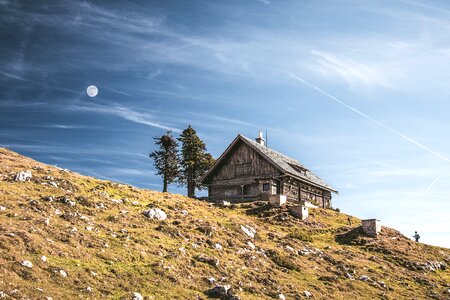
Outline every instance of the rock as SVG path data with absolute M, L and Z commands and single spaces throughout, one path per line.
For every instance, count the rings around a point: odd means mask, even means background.
M 73 207 L 74 206 L 76 205 L 76 202 L 69 199 L 71 198 L 64 196 L 63 197 L 59 197 L 59 199 L 58 200 L 63 203 Z
M 205 263 L 210 265 L 214 267 L 218 267 L 219 265 L 219 261 L 218 259 L 214 257 L 211 257 L 201 254 L 195 257 L 195 258 L 197 261 Z
M 221 244 L 217 243 L 213 246 L 218 250 L 221 251 L 223 248 Z
M 253 228 L 249 226 L 241 225 L 241 229 L 245 234 L 251 238 L 254 238 L 256 233 L 256 230 Z
M 4 298 L 8 297 L 8 294 L 7 294 L 2 291 L 0 291 L 0 298 Z
M 87 231 L 92 231 L 94 228 L 91 226 L 87 226 L 85 227 Z
M 63 277 L 67 277 L 68 276 L 66 272 L 65 271 L 61 269 L 60 271 L 59 269 L 59 274 Z
M 209 277 L 208 279 L 207 277 L 207 281 L 211 284 L 212 284 L 217 280 L 213 277 Z
M 181 213 L 186 216 L 187 215 L 189 214 L 187 210 L 181 210 Z
M 48 184 L 53 187 L 56 188 L 58 188 L 58 184 L 56 182 L 52 181 L 51 180 Z
M 278 299 L 283 300 L 287 299 L 286 298 L 283 294 L 279 294 L 278 297 Z
M 312 297 L 312 293 L 306 290 L 303 292 L 303 293 L 305 297 L 309 298 Z
M 50 225 L 50 219 L 46 218 L 48 219 L 45 219 L 44 224 L 48 226 Z
M 21 182 L 30 181 L 32 177 L 32 175 L 31 171 L 22 171 L 18 173 L 17 173 L 14 179 L 16 181 Z
M 47 257 L 46 256 L 42 256 L 41 259 L 41 261 L 45 263 L 47 261 Z
M 137 201 L 133 201 L 132 204 L 134 206 L 138 206 L 139 204 L 139 202 Z
M 250 241 L 248 241 L 247 244 L 252 250 L 255 250 L 256 248 L 256 246 Z
M 153 208 L 155 209 L 151 209 L 143 211 L 143 214 L 147 217 L 151 219 L 163 220 L 167 219 L 167 217 L 166 213 L 162 210 L 158 208 Z
M 32 262 L 28 261 L 29 260 L 25 260 L 21 262 L 21 265 L 28 268 L 32 268 L 33 266 Z
M 371 279 L 367 276 L 363 275 L 359 277 L 359 280 L 364 281 L 368 281 Z
M 0 206 L 0 211 L 6 211 L 6 207 L 2 206 Z
M 296 253 L 295 249 L 290 246 L 285 246 L 285 249 L 290 252 Z
M 86 288 L 86 291 L 90 293 L 91 292 L 94 290 L 89 286 Z
M 348 279 L 353 280 L 354 280 L 354 277 L 349 273 L 345 273 L 345 275 Z
M 133 295 L 133 300 L 142 300 L 144 299 L 142 295 L 140 293 L 136 292 L 134 292 Z
M 219 298 L 223 300 L 239 300 L 240 298 L 233 293 L 231 288 L 230 285 L 218 285 L 206 291 L 206 295 L 211 298 Z

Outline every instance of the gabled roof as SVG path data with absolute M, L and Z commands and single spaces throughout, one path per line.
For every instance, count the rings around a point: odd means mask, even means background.
M 316 175 L 314 174 L 299 162 L 296 160 L 272 149 L 264 145 L 259 144 L 254 140 L 239 134 L 217 160 L 215 164 L 202 179 L 203 183 L 209 176 L 237 143 L 238 141 L 242 141 L 263 156 L 283 173 L 287 175 L 290 175 L 302 181 L 308 182 L 333 192 L 337 193 L 337 191 Z

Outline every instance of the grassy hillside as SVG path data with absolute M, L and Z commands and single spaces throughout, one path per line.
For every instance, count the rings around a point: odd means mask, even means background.
M 445 268 L 450 262 L 450 250 L 412 242 L 393 229 L 384 228 L 379 239 L 364 237 L 359 230 L 360 220 L 352 217 L 353 225 L 348 227 L 347 215 L 330 210 L 310 209 L 310 216 L 305 223 L 291 216 L 286 209 L 269 208 L 263 203 L 244 204 L 223 208 L 179 195 L 138 189 L 130 186 L 88 177 L 37 162 L 8 150 L 0 149 L 0 298 L 13 299 L 83 299 L 88 298 L 139 299 L 137 292 L 147 299 L 207 299 L 205 292 L 218 285 L 231 287 L 224 299 L 321 299 L 450 299 L 450 270 Z M 152 219 L 144 215 L 143 211 L 158 207 L 168 215 L 166 220 Z M 15 181 L 16 173 L 29 170 L 32 174 L 31 181 Z M 256 229 L 255 237 L 250 237 L 245 231 L 250 233 Z

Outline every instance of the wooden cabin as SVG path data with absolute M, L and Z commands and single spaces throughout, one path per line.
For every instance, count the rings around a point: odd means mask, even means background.
M 296 160 L 267 147 L 261 133 L 255 141 L 242 135 L 238 135 L 218 159 L 215 164 L 202 179 L 202 183 L 208 187 L 208 199 L 215 201 L 226 200 L 232 202 L 240 202 L 258 200 L 267 200 L 278 195 L 285 195 L 288 201 L 295 202 L 310 202 L 324 208 L 331 208 L 332 193 L 338 193 L 337 191 Z

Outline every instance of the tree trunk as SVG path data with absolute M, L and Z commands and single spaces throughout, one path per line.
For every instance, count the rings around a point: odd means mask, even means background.
M 164 177 L 163 182 L 163 192 L 167 192 L 168 185 L 166 177 Z
M 190 181 L 188 183 L 188 197 L 193 198 L 195 197 L 195 187 L 194 182 Z

